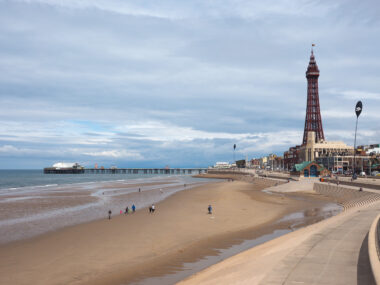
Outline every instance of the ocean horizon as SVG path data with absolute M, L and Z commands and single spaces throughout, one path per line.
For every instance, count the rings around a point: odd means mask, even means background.
M 0 169 L 0 189 L 18 188 L 25 187 L 34 187 L 38 186 L 43 187 L 67 184 L 72 184 L 94 182 L 99 182 L 138 179 L 145 179 L 155 177 L 160 177 L 181 176 L 188 177 L 192 174 L 145 174 L 141 173 L 135 174 L 111 173 L 95 174 L 86 173 L 82 174 L 44 174 L 42 169 L 27 169 L 21 170 L 7 169 Z

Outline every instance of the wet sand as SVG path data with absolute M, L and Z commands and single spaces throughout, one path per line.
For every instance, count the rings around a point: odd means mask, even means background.
M 128 205 L 129 209 L 134 204 L 139 209 L 164 199 L 176 192 L 209 182 L 205 179 L 194 179 L 190 177 L 178 176 L 176 177 L 164 177 L 148 178 L 143 180 L 131 179 L 120 181 L 89 182 L 83 183 L 29 187 L 24 187 L 13 189 L 0 189 L 0 244 L 22 239 L 28 238 L 65 227 L 103 218 L 110 209 L 114 214 L 124 210 Z
M 303 213 L 303 219 L 308 216 L 320 219 L 318 211 L 328 204 L 328 200 L 319 195 L 303 194 L 270 194 L 259 191 L 275 183 L 272 181 L 262 180 L 256 183 L 241 181 L 212 183 L 176 193 L 156 205 L 157 209 L 153 215 L 145 208 L 128 215 L 116 215 L 110 220 L 104 219 L 68 227 L 29 239 L 0 245 L 0 284 L 124 284 L 137 283 L 141 284 L 153 277 L 164 276 L 182 270 L 184 262 L 193 262 L 203 257 L 218 254 L 216 248 L 227 248 L 244 240 L 254 238 L 281 228 L 291 230 L 292 219 L 277 223 L 282 217 L 297 212 Z M 207 214 L 207 204 L 212 204 L 214 211 L 212 215 Z M 307 223 L 311 223 L 314 219 L 310 219 Z

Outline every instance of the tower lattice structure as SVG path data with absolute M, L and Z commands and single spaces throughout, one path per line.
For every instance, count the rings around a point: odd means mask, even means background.
M 306 76 L 308 84 L 307 91 L 307 102 L 305 123 L 303 139 L 303 144 L 306 144 L 308 139 L 308 132 L 315 132 L 315 141 L 324 140 L 324 134 L 322 125 L 322 121 L 320 111 L 319 97 L 318 86 L 319 70 L 312 49 L 308 67 L 306 72 Z

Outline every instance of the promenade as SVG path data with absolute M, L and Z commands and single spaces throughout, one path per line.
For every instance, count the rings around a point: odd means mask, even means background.
M 373 279 L 368 256 L 368 234 L 371 224 L 380 211 L 380 201 L 376 197 L 380 191 L 363 191 L 363 196 L 358 201 L 355 207 L 351 206 L 341 214 L 318 223 L 296 231 L 260 245 L 223 261 L 197 274 L 180 284 L 264 284 L 268 285 L 281 284 L 357 284 L 376 284 Z M 278 186 L 278 192 L 303 191 L 312 191 L 310 186 L 314 181 L 305 180 L 300 183 L 295 182 Z M 363 203 L 363 198 L 367 194 L 367 203 Z M 272 192 L 276 187 L 270 187 Z
M 365 209 L 355 211 L 347 215 L 343 219 L 338 219 L 323 227 L 312 232 L 309 237 L 298 246 L 294 247 L 291 252 L 284 257 L 263 279 L 259 284 L 350 284 L 375 284 L 371 272 L 368 255 L 368 239 L 367 235 L 371 224 L 380 211 L 380 205 L 378 202 L 375 206 L 369 207 Z

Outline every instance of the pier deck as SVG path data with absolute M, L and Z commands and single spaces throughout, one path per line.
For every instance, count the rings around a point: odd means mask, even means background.
M 170 169 L 164 168 L 103 168 L 84 168 L 78 169 L 72 168 L 64 169 L 48 168 L 44 168 L 44 173 L 47 174 L 157 174 L 180 175 L 189 175 L 207 173 L 207 168 L 168 168 Z

